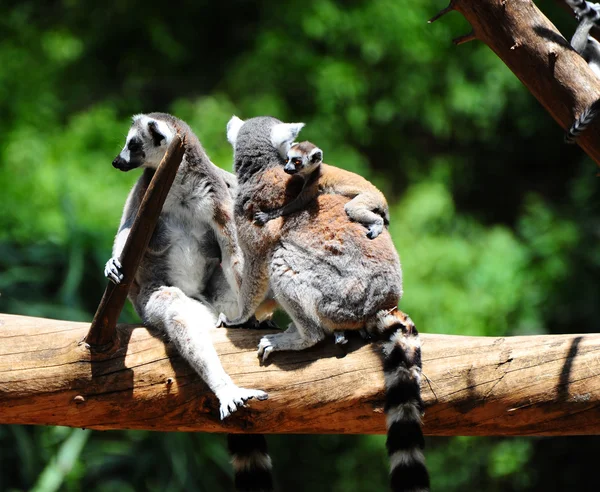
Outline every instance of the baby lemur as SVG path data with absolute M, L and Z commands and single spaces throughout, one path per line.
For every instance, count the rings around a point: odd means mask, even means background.
M 323 151 L 308 140 L 300 143 L 294 143 L 289 149 L 283 170 L 290 175 L 296 174 L 303 177 L 304 185 L 298 197 L 279 209 L 257 212 L 254 217 L 258 224 L 263 225 L 268 221 L 281 216 L 286 216 L 303 209 L 320 194 L 338 194 L 352 199 L 343 206 L 347 214 L 351 219 L 364 225 L 368 230 L 366 235 L 370 239 L 374 239 L 381 234 L 385 225 L 389 225 L 389 209 L 384 195 L 371 183 L 357 174 L 332 166 L 323 163 Z
M 217 313 L 224 311 L 234 315 L 238 313 L 238 294 L 241 277 L 242 261 L 233 220 L 233 195 L 236 184 L 235 177 L 214 165 L 210 160 L 197 137 L 185 122 L 165 113 L 135 115 L 123 149 L 113 162 L 113 166 L 123 171 L 144 167 L 144 172 L 128 196 L 113 248 L 113 256 L 107 263 L 104 274 L 116 284 L 122 280 L 120 257 L 146 187 L 176 133 L 184 137 L 185 151 L 183 159 L 167 197 L 148 247 L 137 270 L 129 298 L 145 324 L 165 332 L 180 354 L 202 378 L 219 399 L 221 420 L 253 398 L 267 399 L 266 392 L 237 387 L 222 367 L 209 335 L 209 328 L 214 327 Z
M 383 339 L 383 368 L 385 376 L 385 408 L 388 431 L 387 447 L 391 465 L 391 484 L 394 491 L 429 491 L 429 479 L 422 451 L 424 444 L 421 423 L 423 404 L 420 394 L 421 357 L 419 337 L 410 318 L 397 308 L 402 292 L 402 274 L 398 255 L 388 232 L 384 229 L 375 240 L 366 238 L 362 224 L 350 220 L 345 208 L 349 200 L 342 194 L 320 193 L 303 208 L 287 216 L 271 220 L 261 228 L 253 221 L 257 211 L 280 209 L 296 199 L 304 188 L 304 179 L 284 172 L 284 160 L 303 124 L 295 123 L 287 124 L 270 117 L 253 118 L 245 122 L 234 116 L 228 124 L 227 136 L 234 149 L 238 188 L 234 211 L 239 243 L 244 255 L 243 279 L 240 294 L 243 305 L 240 316 L 231 322 L 223 314 L 219 319 L 223 326 L 238 326 L 248 320 L 270 290 L 278 303 L 293 320 L 285 332 L 264 336 L 259 343 L 258 356 L 265 360 L 275 351 L 303 350 L 316 344 L 331 333 L 366 328 L 370 333 Z

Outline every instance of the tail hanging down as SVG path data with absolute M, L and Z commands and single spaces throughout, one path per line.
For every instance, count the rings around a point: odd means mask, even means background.
M 387 440 L 386 444 L 390 461 L 390 470 L 391 488 L 393 492 L 429 492 L 430 481 L 423 452 L 424 446 L 424 438 L 421 425 L 421 419 L 423 411 L 423 404 L 420 393 L 421 363 L 421 351 L 418 333 L 411 318 L 396 308 L 391 311 L 383 311 L 377 317 L 377 331 L 384 336 L 383 349 L 385 385 L 385 409 L 387 424 Z
M 236 490 L 240 492 L 271 492 L 273 488 L 271 472 L 272 466 L 270 457 L 267 451 L 267 444 L 264 435 L 260 434 L 228 434 L 228 445 L 234 472 Z
M 574 144 L 576 139 L 580 136 L 580 134 L 588 128 L 600 111 L 600 99 L 599 99 L 586 108 L 576 120 L 565 135 L 565 142 L 569 144 Z

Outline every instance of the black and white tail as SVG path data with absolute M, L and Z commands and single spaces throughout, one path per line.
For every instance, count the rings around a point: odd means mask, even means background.
M 384 337 L 383 347 L 385 386 L 385 409 L 387 424 L 387 449 L 390 461 L 391 488 L 393 492 L 428 492 L 430 483 L 423 452 L 424 442 L 421 420 L 423 412 L 423 404 L 420 392 L 421 364 L 421 351 L 418 333 L 411 318 L 396 308 L 390 311 L 383 311 L 377 315 L 375 330 Z
M 228 434 L 228 446 L 234 471 L 235 485 L 237 491 L 242 492 L 269 492 L 273 490 L 272 477 L 271 473 L 272 467 L 270 456 L 268 456 L 266 438 L 261 434 Z
M 582 111 L 581 115 L 578 117 L 565 135 L 565 142 L 569 144 L 574 144 L 576 139 L 590 126 L 600 111 L 600 100 L 598 100 Z
M 600 12 L 596 9 L 595 9 L 591 3 L 584 0 L 566 0 L 566 2 L 572 9 L 579 18 L 587 18 L 596 23 L 600 20 Z

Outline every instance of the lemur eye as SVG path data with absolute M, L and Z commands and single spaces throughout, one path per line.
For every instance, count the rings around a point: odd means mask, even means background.
M 285 161 L 286 165 L 289 161 L 289 158 L 286 158 Z
M 298 165 L 302 162 L 300 158 L 294 158 L 293 157 L 292 162 L 294 165 Z

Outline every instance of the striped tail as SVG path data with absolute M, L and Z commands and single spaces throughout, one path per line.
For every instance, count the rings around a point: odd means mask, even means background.
M 424 446 L 424 438 L 421 425 L 421 418 L 423 411 L 423 404 L 420 393 L 421 361 L 421 352 L 419 336 L 413 322 L 406 314 L 396 308 L 391 311 L 380 312 L 377 318 L 377 331 L 385 336 L 383 346 L 385 385 L 385 409 L 387 424 L 387 449 L 390 461 L 391 488 L 393 492 L 429 492 L 429 477 L 423 452 Z
M 566 2 L 572 9 L 579 18 L 587 18 L 591 20 L 596 23 L 600 20 L 600 13 L 596 7 L 592 4 L 584 0 L 566 0 Z
M 565 142 L 569 144 L 574 144 L 576 140 L 591 124 L 600 111 L 600 100 L 597 100 L 584 110 L 576 120 L 565 135 Z
M 271 474 L 272 466 L 270 457 L 267 451 L 267 444 L 264 435 L 260 434 L 228 434 L 228 446 L 234 473 L 236 490 L 240 492 L 269 492 L 273 490 L 272 478 Z

